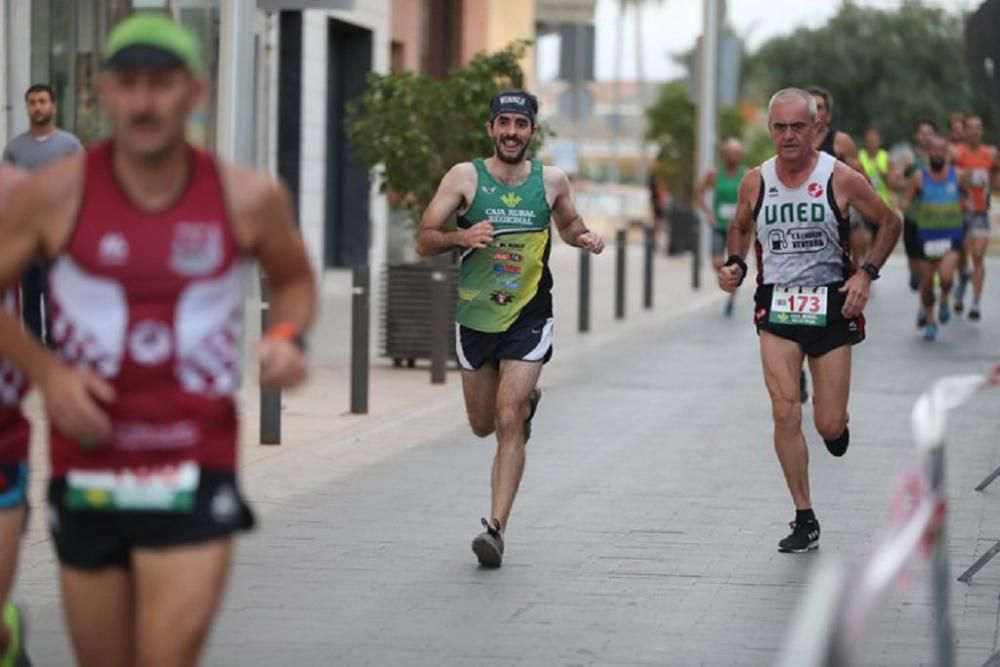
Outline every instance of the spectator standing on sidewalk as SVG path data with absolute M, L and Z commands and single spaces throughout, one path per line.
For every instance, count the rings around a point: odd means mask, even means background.
M 35 171 L 71 154 L 77 153 L 83 150 L 80 140 L 70 132 L 57 128 L 55 122 L 57 107 L 53 89 L 46 84 L 37 83 L 28 88 L 25 94 L 26 109 L 30 120 L 30 129 L 11 140 L 4 149 L 2 161 L 26 171 Z M 25 325 L 35 337 L 48 343 L 50 338 L 43 329 L 43 300 L 46 281 L 44 265 L 35 261 L 25 271 L 21 279 L 22 299 L 22 315 Z

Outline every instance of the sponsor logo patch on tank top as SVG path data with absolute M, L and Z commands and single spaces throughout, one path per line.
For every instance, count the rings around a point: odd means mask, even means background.
M 142 365 L 151 366 L 158 365 L 166 361 L 171 357 L 173 350 L 173 331 L 164 323 L 154 320 L 145 320 L 134 325 L 129 335 L 129 351 L 133 360 Z
M 170 264 L 174 271 L 183 276 L 198 276 L 212 273 L 220 266 L 224 258 L 223 240 L 219 222 L 190 222 L 184 221 L 176 226 L 171 247 Z
M 108 232 L 103 235 L 99 243 L 98 249 L 99 261 L 106 266 L 120 266 L 126 264 L 129 258 L 130 250 L 129 244 L 124 235 L 118 232 Z

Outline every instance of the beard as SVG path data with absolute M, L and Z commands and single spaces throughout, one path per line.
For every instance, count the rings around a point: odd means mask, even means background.
M 512 156 L 505 155 L 503 151 L 503 142 L 505 138 L 495 140 L 495 150 L 497 158 L 501 161 L 510 164 L 518 164 L 524 161 L 529 144 L 524 142 L 519 152 L 516 155 Z
M 50 124 L 53 118 L 53 114 L 50 114 L 44 115 L 36 115 L 31 117 L 31 123 L 34 125 L 42 126 Z
M 940 171 L 944 168 L 945 164 L 945 160 L 942 158 L 929 158 L 929 165 L 932 170 L 936 172 Z

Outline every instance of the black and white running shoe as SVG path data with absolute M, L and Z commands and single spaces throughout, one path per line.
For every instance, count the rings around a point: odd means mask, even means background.
M 495 518 L 492 525 L 483 517 L 482 524 L 487 529 L 472 541 L 472 549 L 478 559 L 480 564 L 485 567 L 496 568 L 501 566 L 504 550 L 504 543 L 500 531 L 499 523 Z
M 818 548 L 819 544 L 820 530 L 820 524 L 815 520 L 809 520 L 800 522 L 793 521 L 789 524 L 792 531 L 790 535 L 778 542 L 778 551 L 782 553 L 804 553 Z

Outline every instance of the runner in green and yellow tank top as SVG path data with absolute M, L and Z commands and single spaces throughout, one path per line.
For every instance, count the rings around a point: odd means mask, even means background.
M 712 261 L 716 272 L 722 267 L 726 258 L 726 243 L 729 226 L 736 209 L 739 185 L 747 170 L 743 162 L 743 151 L 741 143 L 736 138 L 729 138 L 722 144 L 722 162 L 718 168 L 708 172 L 701 180 L 696 188 L 695 199 L 698 206 L 712 230 Z M 730 295 L 725 307 L 725 316 L 731 316 L 734 308 L 735 293 Z M 713 200 L 711 208 L 706 203 L 705 192 L 713 188 Z
M 605 246 L 601 238 L 587 229 L 573 204 L 569 181 L 562 171 L 525 158 L 536 129 L 537 100 L 525 91 L 511 90 L 496 95 L 490 102 L 490 118 L 485 127 L 496 147 L 493 157 L 456 164 L 446 175 L 422 219 L 416 242 L 418 255 L 428 256 L 460 249 L 459 291 L 456 312 L 456 343 L 469 422 L 476 437 L 487 437 L 495 433 L 498 445 L 492 468 L 492 499 L 490 519 L 481 519 L 486 530 L 474 539 L 471 547 L 482 565 L 495 568 L 502 563 L 505 531 L 524 466 L 525 444 L 531 433 L 531 422 L 542 393 L 536 388 L 543 364 L 551 358 L 553 326 L 551 291 L 552 280 L 548 265 L 552 224 L 566 243 L 599 255 Z M 457 212 L 459 220 L 457 232 L 444 232 L 444 226 Z
M 481 249 L 471 248 L 463 252 L 460 270 L 456 321 L 463 326 L 483 333 L 503 333 L 524 316 L 534 322 L 548 320 L 552 315 L 551 289 L 552 281 L 548 266 L 550 246 L 550 210 L 546 196 L 541 162 L 532 161 L 527 181 L 516 187 L 506 187 L 490 175 L 483 159 L 477 159 L 473 161 L 476 170 L 477 187 L 469 208 L 459 219 L 459 229 L 467 229 L 483 221 L 492 225 L 495 240 L 492 246 Z

